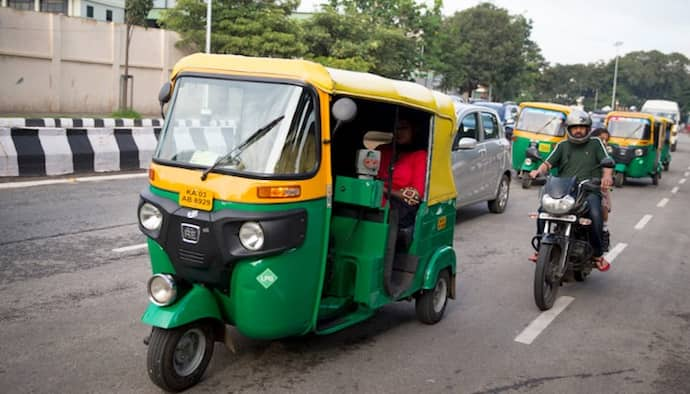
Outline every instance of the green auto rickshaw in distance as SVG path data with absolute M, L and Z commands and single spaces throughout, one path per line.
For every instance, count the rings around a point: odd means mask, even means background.
M 672 149 L 672 128 L 674 125 L 673 119 L 662 117 L 656 116 L 655 118 L 658 126 L 657 127 L 663 141 L 661 148 L 660 156 L 660 160 L 662 167 L 665 172 L 669 170 L 672 157 L 671 151 Z
M 660 133 L 661 122 L 656 121 L 654 115 L 637 112 L 623 112 L 617 111 L 608 113 L 606 120 L 606 125 L 611 137 L 609 141 L 610 153 L 616 162 L 614 177 L 614 184 L 618 187 L 622 186 L 628 178 L 651 178 L 653 185 L 658 185 L 662 170 L 661 155 L 663 145 L 663 139 Z
M 141 193 L 138 211 L 140 230 L 146 235 L 153 273 L 148 282 L 149 303 L 141 321 L 153 327 L 148 343 L 147 370 L 152 381 L 165 390 L 178 391 L 195 385 L 203 376 L 217 341 L 230 341 L 229 326 L 249 338 L 268 340 L 310 334 L 330 334 L 367 319 L 380 308 L 397 301 L 414 301 L 418 320 L 431 325 L 442 319 L 448 298 L 455 298 L 456 255 L 453 249 L 456 193 L 451 166 L 451 146 L 457 126 L 452 98 L 414 83 L 394 80 L 370 74 L 333 69 L 309 61 L 222 55 L 194 54 L 179 61 L 159 94 L 161 105 L 168 103 L 167 115 L 149 173 L 149 186 Z M 422 185 L 417 196 L 405 196 L 414 201 L 411 224 L 402 222 L 394 188 L 400 155 L 396 137 L 403 117 L 412 127 L 415 150 L 424 152 L 417 179 Z M 371 148 L 382 142 L 390 142 L 389 178 L 377 179 L 382 151 Z
M 513 131 L 512 158 L 512 165 L 521 181 L 522 187 L 526 189 L 530 187 L 533 181 L 529 176 L 529 172 L 537 168 L 541 162 L 547 157 L 558 143 L 566 138 L 565 121 L 572 108 L 567 106 L 553 103 L 533 102 L 522 102 L 520 106 L 518 117 Z M 528 149 L 536 150 L 541 159 L 537 160 L 535 155 L 526 155 Z

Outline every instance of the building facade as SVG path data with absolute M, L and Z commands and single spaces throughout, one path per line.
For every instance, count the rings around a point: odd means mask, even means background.
M 80 17 L 109 22 L 124 23 L 125 11 L 125 0 L 20 0 L 1 0 L 0 6 L 23 10 L 61 14 L 68 16 Z

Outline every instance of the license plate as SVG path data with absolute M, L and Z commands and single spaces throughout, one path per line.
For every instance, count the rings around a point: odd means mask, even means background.
M 550 152 L 551 148 L 551 145 L 549 144 L 540 143 L 538 147 L 538 150 L 541 152 L 547 153 Z
M 574 215 L 553 216 L 547 213 L 541 212 L 538 217 L 539 219 L 548 220 L 560 221 L 575 222 L 578 218 Z
M 190 187 L 184 189 L 179 196 L 179 205 L 185 207 L 198 209 L 208 211 L 212 210 L 213 202 L 212 194 L 210 191 L 200 188 L 194 187 Z

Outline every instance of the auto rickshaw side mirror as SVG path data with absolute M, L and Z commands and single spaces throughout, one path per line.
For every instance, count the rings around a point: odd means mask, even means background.
M 171 96 L 172 90 L 172 85 L 170 81 L 166 81 L 162 86 L 159 92 L 159 93 L 158 97 L 161 108 L 161 115 L 163 118 L 165 117 L 163 109 L 164 105 L 169 102 Z
M 342 124 L 350 121 L 354 119 L 357 113 L 357 106 L 355 102 L 350 98 L 345 97 L 341 97 L 335 101 L 331 109 L 332 115 L 337 121 L 331 135 L 335 135 L 336 131 Z
M 606 168 L 614 168 L 615 166 L 615 160 L 609 157 L 605 157 L 600 163 L 601 167 Z

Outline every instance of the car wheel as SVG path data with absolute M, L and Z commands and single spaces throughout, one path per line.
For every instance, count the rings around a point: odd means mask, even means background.
M 510 180 L 508 175 L 503 175 L 499 184 L 498 190 L 496 195 L 496 199 L 488 201 L 488 206 L 489 210 L 493 213 L 504 213 L 509 197 Z

